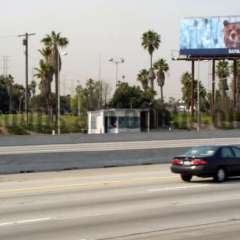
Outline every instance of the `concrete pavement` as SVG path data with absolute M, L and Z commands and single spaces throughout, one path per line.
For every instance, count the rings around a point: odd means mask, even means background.
M 218 239 L 222 240 L 229 239 L 238 239 L 240 219 L 239 200 L 240 200 L 239 179 L 232 180 L 222 184 L 217 184 L 209 180 L 196 179 L 190 184 L 181 182 L 180 178 L 170 173 L 168 165 L 156 165 L 152 166 L 146 166 L 61 172 L 0 176 L 0 239 L 12 240 L 65 239 L 71 240 L 116 239 L 128 240 L 139 239 L 146 239 L 150 240 L 165 239 L 171 240 L 176 239 Z

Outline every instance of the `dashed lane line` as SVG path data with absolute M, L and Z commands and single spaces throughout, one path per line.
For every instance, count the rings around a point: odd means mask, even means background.
M 0 190 L 0 194 L 15 193 L 27 193 L 41 191 L 60 190 L 58 189 L 67 190 L 77 188 L 84 189 L 89 188 L 89 189 L 101 187 L 106 186 L 125 185 L 137 183 L 148 183 L 154 181 L 168 180 L 172 180 L 179 179 L 175 176 L 168 176 L 164 177 L 153 177 L 141 178 L 129 179 L 119 180 L 107 181 L 103 181 L 88 183 L 65 184 L 54 185 L 44 186 L 25 188 L 18 188 L 12 189 Z
M 52 218 L 48 217 L 47 218 L 43 218 L 29 219 L 25 219 L 16 221 L 6 222 L 0 223 L 0 227 L 4 227 L 16 225 L 28 224 L 32 223 L 30 224 L 35 223 L 44 222 L 52 220 Z
M 208 184 L 203 184 L 199 185 L 191 186 L 186 186 L 172 187 L 168 187 L 153 189 L 148 189 L 147 191 L 152 193 L 157 192 L 173 191 L 180 190 L 194 189 L 207 187 L 211 186 Z

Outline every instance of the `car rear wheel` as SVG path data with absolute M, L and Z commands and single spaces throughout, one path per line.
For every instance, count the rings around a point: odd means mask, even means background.
M 219 168 L 217 171 L 215 176 L 214 177 L 214 181 L 220 183 L 225 181 L 227 177 L 227 174 L 225 169 L 223 168 Z
M 181 178 L 182 180 L 186 182 L 190 182 L 192 178 L 192 176 L 190 175 L 183 175 L 182 173 Z

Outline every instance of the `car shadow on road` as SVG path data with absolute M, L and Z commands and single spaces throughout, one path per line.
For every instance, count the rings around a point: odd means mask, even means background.
M 213 180 L 213 178 L 197 178 L 192 180 L 191 183 L 198 184 L 227 184 L 240 183 L 240 177 L 231 177 L 229 178 L 225 181 L 221 183 L 218 183 Z

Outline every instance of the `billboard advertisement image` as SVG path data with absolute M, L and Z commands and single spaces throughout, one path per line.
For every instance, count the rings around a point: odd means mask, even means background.
M 181 21 L 180 36 L 180 54 L 190 56 L 233 56 L 240 55 L 240 16 L 235 16 L 233 17 L 217 17 L 195 18 L 186 18 Z

